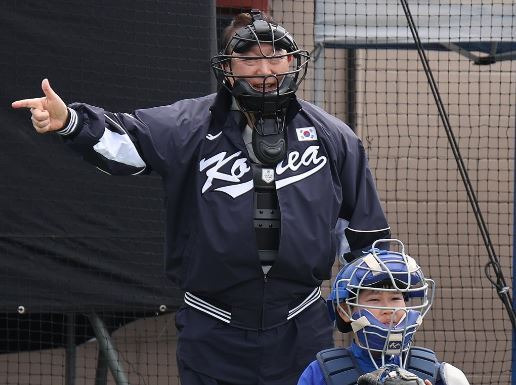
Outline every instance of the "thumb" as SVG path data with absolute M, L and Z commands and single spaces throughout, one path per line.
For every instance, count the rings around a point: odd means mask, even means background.
M 53 100 L 58 99 L 59 97 L 54 91 L 51 87 L 49 82 L 47 78 L 43 79 L 41 87 L 45 95 L 48 99 Z

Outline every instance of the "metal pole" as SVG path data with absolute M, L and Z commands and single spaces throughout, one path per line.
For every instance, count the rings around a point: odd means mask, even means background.
M 212 0 L 210 3 L 210 58 L 217 54 L 217 19 L 216 0 Z M 213 72 L 214 71 L 209 71 L 211 72 L 210 81 L 210 86 L 211 92 L 217 92 L 217 81 Z
M 516 261 L 516 245 L 515 238 L 514 234 L 516 234 L 516 205 L 515 207 L 516 199 L 516 152 L 513 159 L 514 165 L 513 182 L 515 187 L 513 191 L 512 204 L 513 209 L 512 210 L 512 282 L 516 282 L 516 265 L 514 264 Z M 512 385 L 516 385 L 516 331 L 512 327 L 512 349 L 511 382 Z M 512 298 L 516 298 L 516 285 L 513 284 L 512 289 Z M 516 150 L 516 135 L 514 138 L 514 147 Z M 513 301 L 513 308 L 516 307 Z M 514 120 L 516 124 L 516 116 Z
M 88 317 L 93 328 L 99 347 L 99 354 L 103 354 L 112 375 L 117 385 L 129 385 L 129 383 L 121 362 L 118 352 L 112 341 L 107 329 L 104 323 L 96 313 L 90 312 Z
M 68 313 L 65 315 L 66 325 L 66 337 L 65 360 L 65 385 L 74 385 L 75 381 L 76 352 L 75 337 L 75 333 L 76 313 Z
M 357 78 L 356 73 L 356 49 L 347 49 L 346 52 L 346 124 L 356 133 L 357 126 L 356 89 Z
M 100 349 L 99 351 L 97 361 L 97 366 L 95 376 L 95 385 L 106 385 L 107 383 L 107 377 L 108 369 L 107 360 L 102 351 Z
M 325 53 L 323 44 L 321 43 L 316 48 L 314 52 L 314 102 L 318 107 L 323 108 L 325 107 L 324 101 L 325 93 L 325 62 L 324 57 Z

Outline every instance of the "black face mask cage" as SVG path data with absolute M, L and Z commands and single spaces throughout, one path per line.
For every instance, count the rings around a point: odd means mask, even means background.
M 287 76 L 282 79 L 281 84 L 277 84 L 275 90 L 268 92 L 261 92 L 252 87 L 248 82 L 243 79 L 237 79 L 230 90 L 237 100 L 242 111 L 252 113 L 257 120 L 264 118 L 276 118 L 282 116 L 286 110 L 290 101 L 294 96 L 297 89 L 297 85 L 292 76 Z
M 306 75 L 310 58 L 309 53 L 303 50 L 296 50 L 296 51 L 278 55 L 274 55 L 275 59 L 288 56 L 293 56 L 294 63 L 290 65 L 293 69 L 285 72 L 274 74 L 236 75 L 232 72 L 231 61 L 236 56 L 221 54 L 213 57 L 211 61 L 211 65 L 220 86 L 226 87 L 232 94 L 238 84 L 243 82 L 249 84 L 245 79 L 252 78 L 262 78 L 262 90 L 256 89 L 250 86 L 241 88 L 239 95 L 243 98 L 255 100 L 249 105 L 242 103 L 242 109 L 249 112 L 270 111 L 269 108 L 260 108 L 258 99 L 262 99 L 262 103 L 266 103 L 269 99 L 291 96 L 296 92 L 300 84 L 304 79 Z M 265 83 L 269 78 L 274 78 L 276 86 L 275 90 L 267 90 Z M 239 59 L 248 60 L 253 60 L 267 58 L 272 58 L 263 54 L 263 57 L 249 56 L 238 56 Z M 233 79 L 233 87 L 229 79 Z
M 306 75 L 309 59 L 308 51 L 298 49 L 297 45 L 289 33 L 281 26 L 270 23 L 262 19 L 261 12 L 256 10 L 252 10 L 253 23 L 243 27 L 236 31 L 224 48 L 222 52 L 211 59 L 211 65 L 220 86 L 224 86 L 235 96 L 242 110 L 256 114 L 273 115 L 277 112 L 284 110 Z M 234 74 L 230 61 L 236 57 L 232 53 L 245 53 L 254 46 L 258 46 L 262 57 L 239 55 L 238 59 L 249 60 L 281 58 L 291 56 L 295 62 L 291 64 L 292 70 L 283 73 L 273 74 L 258 74 L 250 76 L 238 76 Z M 262 78 L 263 84 L 262 90 L 258 90 L 250 86 L 246 78 Z M 265 82 L 272 77 L 275 78 L 276 89 L 272 90 L 265 88 Z M 268 56 L 262 49 L 262 44 L 272 45 L 272 53 Z

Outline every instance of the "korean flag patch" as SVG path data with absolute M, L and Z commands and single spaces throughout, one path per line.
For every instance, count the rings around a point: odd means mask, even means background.
M 317 135 L 316 131 L 314 127 L 306 127 L 302 128 L 298 128 L 296 129 L 297 137 L 299 141 L 313 141 L 317 140 Z

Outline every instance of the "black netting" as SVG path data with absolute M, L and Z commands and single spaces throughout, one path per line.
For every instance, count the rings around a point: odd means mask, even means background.
M 268 10 L 294 37 L 299 46 L 312 52 L 309 72 L 297 95 L 317 104 L 349 124 L 364 143 L 393 235 L 405 242 L 408 252 L 420 262 L 426 274 L 438 282 L 437 298 L 415 342 L 435 350 L 439 358 L 462 369 L 472 384 L 511 384 L 512 329 L 507 312 L 483 270 L 489 258 L 435 102 L 400 3 L 389 0 L 350 1 L 346 0 L 219 0 L 214 3 L 202 1 L 71 1 L 10 1 L 0 12 L 2 136 L 0 158 L 2 189 L 0 196 L 0 284 L 3 295 L 0 304 L 0 383 L 90 383 L 113 377 L 94 337 L 100 319 L 118 349 L 119 368 L 132 384 L 177 384 L 173 312 L 181 302 L 181 294 L 163 274 L 163 198 L 158 177 L 109 177 L 91 168 L 64 147 L 58 137 L 34 135 L 25 111 L 10 110 L 12 100 L 39 95 L 41 78 L 47 77 L 66 101 L 82 101 L 117 111 L 126 111 L 208 94 L 214 88 L 208 61 L 214 50 L 214 29 L 218 35 L 236 13 L 254 7 Z M 408 2 L 436 84 L 508 286 L 512 288 L 515 100 L 515 4 L 502 1 Z M 337 334 L 337 341 L 348 340 Z

